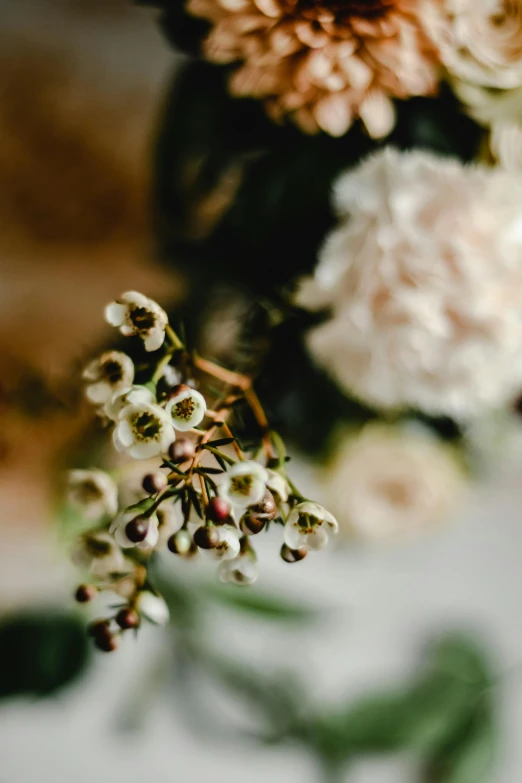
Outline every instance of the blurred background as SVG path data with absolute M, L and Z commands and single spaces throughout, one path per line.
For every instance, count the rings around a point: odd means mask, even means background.
M 491 665 L 498 738 L 495 770 L 488 779 L 497 783 L 518 783 L 522 766 L 522 638 L 520 632 L 522 463 L 514 451 L 503 452 L 485 478 L 468 489 L 466 502 L 449 523 L 418 537 L 379 546 L 339 546 L 322 558 L 307 560 L 294 571 L 272 557 L 264 575 L 259 612 L 219 604 L 201 609 L 204 634 L 240 677 L 241 665 L 257 673 L 252 682 L 244 672 L 245 688 L 229 687 L 224 664 L 216 681 L 206 682 L 212 660 L 191 667 L 190 650 L 172 634 L 150 629 L 113 656 L 88 655 L 74 625 L 59 626 L 64 611 L 80 614 L 71 604 L 76 577 L 55 529 L 60 471 L 70 464 L 91 416 L 79 391 L 79 369 L 110 337 L 100 317 L 104 304 L 126 289 L 142 290 L 172 311 L 191 299 L 182 265 L 159 263 L 158 225 L 153 208 L 155 151 L 172 77 L 184 59 L 166 44 L 154 9 L 135 6 L 122 0 L 0 0 L 0 421 L 0 485 L 2 541 L 0 548 L 0 608 L 5 617 L 48 618 L 57 635 L 46 665 L 36 658 L 42 636 L 24 636 L 28 628 L 0 633 L 1 674 L 0 737 L 2 783 L 121 781 L 226 780 L 315 781 L 334 773 L 306 748 L 314 740 L 290 735 L 285 743 L 261 742 L 256 727 L 260 708 L 270 727 L 285 710 L 284 690 L 296 680 L 297 703 L 324 715 L 369 693 L 407 687 L 423 664 L 427 642 L 443 634 L 462 630 L 479 640 Z M 425 762 L 423 745 L 386 754 L 369 742 L 337 776 L 353 783 L 415 783 Z M 21 668 L 15 641 L 33 639 L 27 667 L 47 666 L 48 682 L 17 688 Z M 324 473 L 301 448 L 295 448 L 295 473 L 327 501 Z M 203 236 L 237 185 L 229 172 L 216 203 L 206 200 L 198 212 Z M 220 331 L 213 326 L 210 344 L 215 355 L 227 344 L 243 300 L 238 296 Z M 176 563 L 190 599 L 208 579 L 206 571 Z M 77 649 L 78 676 L 68 675 L 64 649 Z M 269 707 L 260 706 L 263 688 L 275 697 Z M 478 783 L 478 779 L 454 777 L 450 783 Z M 174 594 L 174 607 L 184 600 Z

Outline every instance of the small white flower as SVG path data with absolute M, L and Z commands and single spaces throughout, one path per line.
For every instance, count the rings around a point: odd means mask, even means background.
M 176 430 L 181 431 L 187 431 L 194 427 L 198 426 L 204 418 L 206 411 L 206 403 L 205 399 L 201 393 L 185 385 L 180 385 L 179 390 L 174 390 L 174 395 L 169 400 L 166 405 L 166 410 L 170 415 L 172 419 L 172 423 Z
M 85 391 L 86 396 L 92 403 L 102 405 L 111 400 L 115 393 L 120 394 L 125 392 L 131 387 L 134 377 L 134 365 L 131 358 L 123 352 L 117 351 L 108 351 L 89 363 L 82 373 L 82 377 L 88 382 Z
M 240 555 L 232 559 L 221 562 L 218 571 L 219 578 L 223 582 L 230 582 L 240 585 L 250 585 L 257 581 L 258 575 L 258 569 L 255 560 L 250 556 L 246 554 Z
M 156 456 L 167 451 L 170 445 L 175 439 L 175 434 L 169 414 L 157 405 L 145 403 L 126 405 L 119 415 L 113 434 L 113 442 L 116 449 L 121 452 L 127 453 L 135 459 L 144 459 Z
M 166 313 L 156 302 L 140 293 L 134 291 L 130 291 L 123 294 L 120 299 L 109 304 L 105 310 L 105 317 L 108 323 L 118 328 L 124 336 L 138 335 L 144 342 L 144 346 L 147 351 L 154 351 L 160 348 L 164 341 L 165 335 L 165 329 L 168 323 L 168 319 Z
M 163 549 L 166 545 L 169 538 L 183 527 L 184 520 L 181 511 L 180 505 L 174 505 L 172 500 L 161 504 L 156 512 L 158 520 L 158 527 L 159 537 L 155 548 L 159 550 Z
M 143 541 L 137 543 L 130 540 L 127 535 L 126 530 L 127 525 L 134 519 L 140 515 L 136 508 L 130 508 L 120 513 L 112 522 L 109 531 L 114 537 L 117 543 L 123 548 L 137 547 L 141 549 L 149 549 L 153 548 L 157 545 L 159 537 L 159 530 L 158 532 L 159 521 L 156 514 L 152 514 L 149 518 L 149 525 L 146 537 Z
M 136 405 L 141 403 L 152 404 L 156 404 L 156 398 L 153 392 L 147 387 L 139 385 L 133 385 L 127 390 L 123 392 L 115 394 L 103 407 L 103 411 L 106 416 L 113 421 L 117 421 L 122 410 L 128 405 Z
M 164 599 L 160 596 L 156 595 L 149 591 L 141 591 L 138 596 L 136 606 L 138 612 L 151 622 L 158 625 L 166 625 L 170 619 L 170 615 L 168 607 Z
M 279 473 L 271 469 L 267 469 L 268 478 L 266 482 L 266 486 L 271 492 L 276 494 L 283 503 L 287 503 L 290 488 L 286 479 Z
M 105 532 L 86 533 L 79 537 L 71 549 L 71 559 L 75 565 L 88 571 L 91 576 L 103 580 L 107 579 L 110 575 L 128 572 L 127 562 L 121 550 L 114 540 L 112 536 Z
M 284 541 L 290 549 L 298 549 L 303 545 L 316 550 L 324 548 L 328 540 L 328 528 L 335 534 L 338 529 L 338 523 L 334 516 L 316 502 L 305 501 L 294 507 L 290 514 L 284 530 Z
M 68 472 L 68 489 L 67 494 L 69 502 L 79 510 L 87 520 L 100 520 L 104 515 L 113 516 L 118 512 L 118 493 L 116 485 L 110 476 L 103 471 L 96 469 L 88 470 L 73 470 Z
M 238 529 L 231 525 L 222 525 L 218 527 L 220 539 L 219 544 L 214 548 L 206 551 L 213 559 L 220 560 L 231 560 L 239 555 L 240 549 L 240 535 Z
M 224 476 L 219 488 L 219 495 L 232 505 L 240 507 L 247 507 L 259 503 L 265 492 L 268 479 L 268 474 L 266 469 L 253 460 L 245 460 L 233 465 Z

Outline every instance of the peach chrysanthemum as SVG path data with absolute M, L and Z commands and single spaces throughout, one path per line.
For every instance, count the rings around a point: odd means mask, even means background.
M 288 116 L 307 133 L 323 130 L 334 136 L 343 135 L 357 117 L 361 118 L 371 136 L 377 138 L 388 134 L 394 123 L 393 98 L 433 94 L 438 84 L 438 55 L 423 28 L 421 6 L 417 0 L 260 0 L 188 0 L 187 7 L 191 14 L 208 20 L 214 25 L 205 43 L 205 54 L 212 61 L 219 63 L 239 63 L 230 80 L 230 91 L 237 96 L 250 96 L 264 100 L 267 111 L 277 122 Z M 428 0 L 439 7 L 441 0 Z

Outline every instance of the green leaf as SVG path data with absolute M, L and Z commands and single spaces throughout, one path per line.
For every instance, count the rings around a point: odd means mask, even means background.
M 305 622 L 317 618 L 317 611 L 301 603 L 292 603 L 278 597 L 257 592 L 253 589 L 246 590 L 241 587 L 226 587 L 214 586 L 210 588 L 205 588 L 205 595 L 214 600 L 230 608 L 254 615 L 261 619 L 291 622 Z
M 227 438 L 223 438 L 214 440 L 208 442 L 208 444 L 217 448 L 218 447 L 231 444 L 237 440 L 235 437 L 225 437 Z
M 490 783 L 493 779 L 493 769 L 496 753 L 496 728 L 491 709 L 485 707 L 480 709 L 463 730 L 459 738 L 448 747 L 441 749 L 437 755 L 431 759 L 428 769 L 428 780 L 437 783 Z
M 89 646 L 83 623 L 74 615 L 47 613 L 43 611 L 13 615 L 5 619 L 0 625 L 0 697 L 9 697 L 19 694 L 49 695 L 70 683 L 84 671 L 89 659 Z

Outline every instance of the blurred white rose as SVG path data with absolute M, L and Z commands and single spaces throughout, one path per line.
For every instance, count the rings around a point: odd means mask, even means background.
M 453 450 L 420 427 L 369 424 L 359 434 L 347 437 L 341 444 L 327 473 L 326 497 L 339 522 L 341 530 L 364 539 L 375 540 L 389 539 L 420 532 L 444 521 L 457 506 L 465 484 L 464 475 Z

